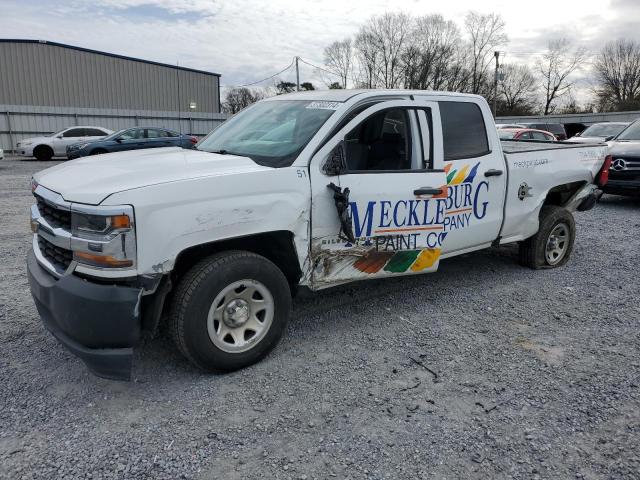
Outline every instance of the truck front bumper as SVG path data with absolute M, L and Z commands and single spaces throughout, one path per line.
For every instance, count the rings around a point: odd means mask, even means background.
M 140 341 L 141 331 L 140 308 L 142 289 L 127 286 L 98 284 L 72 275 L 67 275 L 57 279 L 40 266 L 35 257 L 34 252 L 30 251 L 27 258 L 27 268 L 31 292 L 40 315 L 45 326 L 65 347 L 82 360 L 95 375 L 106 378 L 120 380 L 129 380 L 131 376 L 133 353 L 133 349 Z

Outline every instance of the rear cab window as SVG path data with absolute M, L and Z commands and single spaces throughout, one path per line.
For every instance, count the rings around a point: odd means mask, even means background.
M 483 156 L 490 153 L 485 121 L 480 107 L 476 103 L 460 101 L 439 101 L 439 106 L 442 126 L 444 157 L 444 161 L 473 158 Z

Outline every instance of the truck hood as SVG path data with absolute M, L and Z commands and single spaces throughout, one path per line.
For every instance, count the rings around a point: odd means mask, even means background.
M 76 160 L 66 162 L 42 171 L 34 175 L 34 180 L 40 185 L 61 195 L 66 201 L 96 205 L 99 204 L 112 194 L 133 189 L 170 182 L 182 181 L 201 177 L 226 175 L 263 170 L 269 170 L 269 167 L 260 166 L 247 157 L 217 154 L 194 150 L 188 150 L 177 147 L 169 147 L 130 151 L 86 157 Z

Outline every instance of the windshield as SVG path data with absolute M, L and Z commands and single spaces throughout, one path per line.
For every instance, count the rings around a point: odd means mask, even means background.
M 109 140 L 113 139 L 117 137 L 127 130 L 129 129 L 122 129 L 117 131 L 116 131 L 105 137 L 101 140 Z
M 581 134 L 582 137 L 605 137 L 614 136 L 621 132 L 627 126 L 622 124 L 597 124 L 591 126 L 584 130 Z
M 513 139 L 519 131 L 507 130 L 502 129 L 498 131 L 499 137 L 501 139 Z
M 615 140 L 640 140 L 640 122 L 636 121 L 630 125 L 617 136 Z
M 64 132 L 69 128 L 66 128 L 59 131 L 45 136 L 51 137 L 55 137 L 62 134 Z
M 334 112 L 335 104 L 315 101 L 280 100 L 257 103 L 236 115 L 212 132 L 199 143 L 196 148 L 203 151 L 243 156 L 248 157 L 259 164 L 271 167 L 282 167 L 290 165 L 324 123 Z

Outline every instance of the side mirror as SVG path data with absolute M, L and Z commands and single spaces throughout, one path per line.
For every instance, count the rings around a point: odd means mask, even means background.
M 330 176 L 334 176 L 338 175 L 343 172 L 346 168 L 346 154 L 345 150 L 344 141 L 341 141 L 331 152 L 328 157 L 328 158 L 323 167 L 323 171 L 326 175 Z
M 614 135 L 610 135 L 610 136 L 605 137 L 604 141 L 606 142 L 612 140 L 614 137 Z
M 122 143 L 123 139 L 119 137 L 114 139 L 117 143 Z
M 63 135 L 59 135 L 55 138 L 60 139 L 64 138 L 63 137 Z

